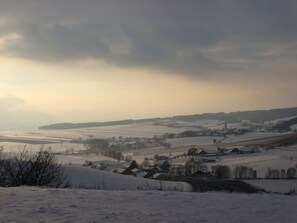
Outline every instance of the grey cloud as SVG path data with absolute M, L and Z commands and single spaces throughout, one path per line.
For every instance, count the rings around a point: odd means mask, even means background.
M 23 37 L 23 41 L 12 46 L 8 49 L 5 50 L 18 56 L 51 61 L 60 61 L 93 57 L 102 57 L 106 56 L 110 53 L 107 45 L 101 41 L 99 36 L 95 33 L 89 32 L 83 28 L 72 28 L 58 23 L 54 23 L 42 28 L 36 24 L 26 24 L 22 26 L 20 30 Z
M 22 41 L 3 49 L 0 53 L 30 58 L 37 60 L 63 62 L 69 60 L 92 58 L 101 60 L 118 66 L 141 67 L 166 70 L 172 72 L 194 76 L 205 76 L 214 73 L 247 69 L 250 64 L 266 63 L 290 55 L 290 50 L 285 47 L 294 44 L 297 38 L 297 7 L 296 1 L 286 0 L 282 1 L 266 0 L 262 1 L 254 0 L 248 1 L 242 0 L 218 1 L 155 1 L 97 1 L 93 0 L 81 1 L 75 0 L 69 1 L 29 0 L 25 2 L 18 0 L 0 0 L 1 10 L 8 23 L 0 33 L 18 32 L 23 36 Z M 240 64 L 231 62 L 239 59 L 249 62 Z M 269 54 L 271 50 L 277 51 L 283 49 L 281 53 Z

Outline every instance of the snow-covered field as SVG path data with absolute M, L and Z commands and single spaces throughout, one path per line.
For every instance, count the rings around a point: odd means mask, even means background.
M 284 222 L 289 223 L 296 223 L 296 210 L 297 196 L 290 196 L 266 194 L 252 194 L 252 195 L 233 193 L 201 193 L 179 192 L 151 191 L 116 191 L 94 190 L 70 189 L 54 189 L 30 187 L 19 187 L 17 188 L 0 188 L 0 222 L 36 223 L 67 222 L 87 223 L 102 222 L 110 223 L 121 222 L 166 222 L 170 223 L 191 222 L 214 222 L 236 223 L 240 222 L 245 223 L 261 223 L 265 222 L 274 223 Z
M 296 131 L 297 129 L 297 124 L 293 125 L 289 127 L 294 131 Z
M 224 123 L 223 121 L 207 119 L 202 119 L 202 120 L 187 122 L 189 121 L 184 121 L 166 120 L 162 120 L 155 123 L 162 126 L 175 126 L 180 128 L 183 127 L 194 127 L 215 128 L 222 128 L 224 127 Z
M 39 144 L 18 143 L 14 142 L 0 142 L 0 146 L 3 146 L 5 152 L 17 152 L 24 148 L 24 146 L 28 149 L 32 151 L 38 151 L 42 148 L 48 149 L 52 151 L 53 152 L 59 153 L 63 153 L 67 151 L 71 151 L 75 152 L 80 150 L 84 150 L 86 149 L 83 144 L 82 144 L 67 142 L 60 144 L 62 143 Z
M 217 136 L 201 136 L 199 137 L 193 137 L 181 138 L 167 139 L 166 141 L 171 144 L 172 147 L 190 146 L 193 145 L 199 146 L 200 145 L 209 145 L 213 144 L 214 139 L 218 141 L 224 138 Z M 285 133 L 265 132 L 251 132 L 236 136 L 232 135 L 223 140 L 222 143 L 231 143 L 244 141 L 249 140 L 253 140 L 257 139 L 273 137 L 285 135 L 289 134 L 291 133 Z
M 0 132 L 0 135 L 4 137 L 22 137 L 30 139 L 38 139 L 63 140 L 63 142 L 48 144 L 45 145 L 46 148 L 51 147 L 54 152 L 76 151 L 85 149 L 83 145 L 70 142 L 69 140 L 87 137 L 94 134 L 94 136 L 99 137 L 105 134 L 111 136 L 116 133 L 121 133 L 134 135 L 135 132 L 149 136 L 156 135 L 156 129 L 161 132 L 173 132 L 170 130 L 174 129 L 179 132 L 181 129 L 172 128 L 161 126 L 146 125 L 146 126 L 138 124 L 132 125 L 103 127 L 84 129 L 80 129 L 57 131 L 6 132 Z M 69 156 L 59 155 L 58 158 L 68 169 L 69 163 L 74 164 L 70 167 L 77 169 L 71 173 L 80 173 L 72 176 L 73 186 L 78 187 L 82 185 L 95 188 L 103 188 L 116 189 L 129 189 L 146 188 L 148 184 L 146 180 L 129 177 L 131 183 L 125 183 L 126 186 L 117 186 L 114 182 L 119 179 L 113 179 L 114 174 L 104 172 L 83 167 L 78 168 L 77 165 L 82 165 L 86 160 L 93 161 L 110 159 L 103 156 L 90 155 L 92 156 Z M 253 154 L 243 155 L 223 156 L 215 163 L 209 164 L 209 170 L 211 165 L 215 165 L 219 164 L 226 165 L 233 167 L 237 165 L 245 165 L 257 170 L 258 177 L 264 177 L 268 167 L 279 169 L 293 167 L 297 164 L 297 146 L 285 147 Z M 192 137 L 190 138 L 179 138 L 167 140 L 172 144 L 171 149 L 159 148 L 152 148 L 125 152 L 125 155 L 132 154 L 132 158 L 141 163 L 145 157 L 152 157 L 156 154 L 170 155 L 172 156 L 181 154 L 188 150 L 187 146 L 193 145 L 204 146 L 202 145 L 213 144 L 214 139 L 221 139 L 217 137 Z M 282 134 L 276 133 L 261 133 L 255 132 L 237 136 L 231 136 L 223 142 L 235 142 L 278 136 Z M 11 142 L 0 142 L 0 146 L 7 152 L 20 150 L 26 144 Z M 27 144 L 27 148 L 33 151 L 38 151 L 41 145 L 33 145 Z M 160 187 L 159 182 L 149 187 L 154 188 Z M 125 181 L 123 177 L 127 177 L 119 175 L 121 181 Z M 87 180 L 87 176 L 92 176 L 93 180 Z M 170 185 L 170 189 L 177 186 Z
M 191 146 L 192 145 L 206 145 L 213 144 L 214 139 L 215 140 L 219 140 L 223 138 L 222 137 L 208 136 L 201 136 L 199 137 L 195 137 L 179 138 L 167 139 L 166 142 L 171 144 L 171 147 Z
M 237 142 L 249 140 L 259 139 L 273 137 L 287 135 L 292 133 L 286 133 L 268 132 L 249 132 L 238 136 L 228 136 L 228 138 L 223 142 Z
M 83 139 L 87 138 L 91 135 L 97 138 L 107 138 L 115 136 L 116 137 L 122 136 L 123 137 L 152 137 L 155 135 L 161 135 L 165 133 L 179 133 L 179 132 L 191 129 L 196 129 L 194 128 L 175 128 L 171 127 L 154 125 L 154 124 L 149 122 L 147 123 L 121 125 L 107 126 L 88 128 L 71 129 L 63 130 L 47 130 L 25 131 L 1 131 L 0 136 L 12 137 L 16 137 L 39 138 L 43 138 L 63 140 L 68 140 L 81 138 Z
M 8 188 L 0 188 L 0 223 L 13 222 L 39 222 L 43 223 L 54 222 L 200 222 L 284 222 L 296 222 L 295 210 L 297 201 L 297 196 L 290 196 L 267 194 L 256 194 L 250 195 L 233 193 L 189 193 L 191 187 L 188 183 L 163 181 L 140 178 L 102 171 L 81 165 L 87 160 L 92 161 L 111 159 L 106 157 L 93 155 L 85 156 L 71 156 L 58 155 L 58 160 L 62 162 L 69 179 L 71 189 L 54 189 L 30 187 Z M 164 126 L 146 125 L 136 125 L 116 126 L 58 131 L 14 132 L 1 132 L 0 136 L 23 138 L 30 140 L 54 140 L 58 142 L 45 145 L 56 152 L 63 152 L 67 150 L 76 151 L 84 149 L 83 145 L 69 142 L 73 139 L 93 137 L 132 136 L 150 137 L 167 132 L 179 132 L 185 130 L 181 128 L 171 128 Z M 281 169 L 295 166 L 297 162 L 297 145 L 246 155 L 225 156 L 212 165 L 224 164 L 232 167 L 238 165 L 245 165 L 256 169 L 259 177 L 263 177 L 268 167 Z M 144 157 L 149 157 L 158 154 L 171 154 L 180 153 L 186 150 L 185 146 L 213 144 L 214 138 L 218 140 L 218 137 L 192 137 L 194 138 L 172 139 L 168 141 L 172 144 L 173 149 L 155 148 L 134 151 L 129 151 L 140 163 Z M 293 189 L 297 190 L 297 180 L 253 180 L 247 182 L 270 191 L 279 192 L 288 192 Z M 273 133 L 250 133 L 235 137 L 229 137 L 226 142 L 236 142 L 254 139 L 270 137 L 280 135 Z M 6 152 L 15 151 L 23 147 L 25 143 L 7 142 L 0 142 Z M 40 149 L 40 145 L 33 145 L 27 144 L 27 148 L 36 151 Z M 92 188 L 87 190 L 78 188 Z
M 78 165 L 64 165 L 65 170 L 66 174 L 70 177 L 70 186 L 74 188 L 93 188 L 111 190 L 160 190 L 158 189 L 166 190 L 187 191 L 191 191 L 192 187 L 188 183 L 182 182 L 166 181 L 162 181 L 147 179 L 139 177 L 130 176 L 93 169 L 89 167 L 85 167 Z
M 290 116 L 288 117 L 282 118 L 269 121 L 265 122 L 265 123 L 269 124 L 268 123 L 274 124 L 286 121 L 288 121 L 288 120 L 296 118 L 297 116 Z
M 209 169 L 210 166 L 219 164 L 223 165 L 227 165 L 231 167 L 235 167 L 237 165 L 244 165 L 252 168 L 257 171 L 257 175 L 262 178 L 266 175 L 267 168 L 282 169 L 282 168 L 286 169 L 290 167 L 295 167 L 297 163 L 297 145 L 286 147 L 282 147 L 282 148 L 265 151 L 258 153 L 242 155 L 232 155 L 224 156 L 220 157 L 220 161 L 215 163 L 209 164 Z
M 295 190 L 297 193 L 297 180 L 284 180 L 280 179 L 274 180 L 268 180 L 264 179 L 266 180 L 246 180 L 244 181 L 252 185 L 265 189 L 266 191 L 283 193 L 287 193 L 291 191 L 291 192 Z

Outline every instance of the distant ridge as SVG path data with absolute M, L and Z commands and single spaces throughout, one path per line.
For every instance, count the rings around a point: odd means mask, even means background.
M 80 128 L 97 127 L 119 125 L 132 124 L 137 123 L 152 122 L 156 122 L 164 120 L 180 121 L 184 121 L 191 122 L 207 119 L 226 121 L 228 123 L 232 123 L 239 122 L 242 120 L 250 120 L 254 122 L 262 122 L 294 116 L 297 116 L 297 107 L 292 108 L 286 108 L 266 110 L 243 111 L 226 113 L 222 112 L 216 113 L 208 113 L 189 115 L 168 117 L 164 118 L 137 119 L 137 120 L 130 119 L 117 121 L 101 122 L 72 123 L 60 123 L 43 126 L 39 127 L 40 130 L 50 130 L 69 129 Z

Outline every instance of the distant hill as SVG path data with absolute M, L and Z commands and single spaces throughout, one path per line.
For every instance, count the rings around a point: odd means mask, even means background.
M 280 131 L 290 131 L 291 129 L 290 127 L 293 125 L 297 124 L 297 118 L 295 118 L 282 122 L 281 123 L 274 126 L 274 129 Z
M 131 119 L 127 120 L 116 121 L 104 122 L 98 122 L 76 123 L 60 123 L 42 126 L 38 129 L 45 130 L 71 129 L 78 128 L 98 127 L 105 126 L 122 125 L 129 124 L 151 122 L 156 122 L 164 120 L 179 121 L 193 122 L 206 119 L 216 120 L 220 120 L 229 123 L 234 123 L 239 122 L 242 120 L 249 120 L 255 122 L 265 122 L 288 117 L 297 116 L 297 107 L 293 108 L 287 108 L 267 110 L 244 111 L 227 113 L 222 112 L 218 113 L 208 113 L 191 115 L 177 116 L 162 118 L 141 119 L 135 120 Z

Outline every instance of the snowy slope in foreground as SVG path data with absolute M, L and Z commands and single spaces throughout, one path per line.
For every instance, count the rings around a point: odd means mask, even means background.
M 137 177 L 124 175 L 93 169 L 89 167 L 85 167 L 78 165 L 66 165 L 64 166 L 66 174 L 70 177 L 70 181 L 71 187 L 76 188 L 93 188 L 97 189 L 118 190 L 158 190 L 162 187 L 162 190 L 170 190 L 187 191 L 191 191 L 192 189 L 191 185 L 187 183 L 183 182 L 164 181 L 154 180 Z
M 264 180 L 245 180 L 245 182 L 246 182 L 257 187 L 259 187 L 264 189 L 267 191 L 274 192 L 287 193 L 294 190 L 297 191 L 297 180 L 283 180 L 279 179 L 275 180 L 270 180 L 266 179 Z
M 0 216 L 1 222 L 20 222 L 24 223 L 45 222 L 74 222 L 78 223 L 99 222 L 113 223 L 120 222 L 168 222 L 172 223 L 187 222 L 239 222 L 243 223 L 247 222 L 260 223 L 266 222 L 273 223 L 285 222 L 290 223 L 296 222 L 296 210 L 297 196 L 291 196 L 264 194 L 253 194 L 253 195 L 225 193 L 200 193 L 178 192 L 152 191 L 115 191 L 93 190 L 71 189 L 52 189 L 29 187 L 19 187 L 17 188 L 0 188 Z

